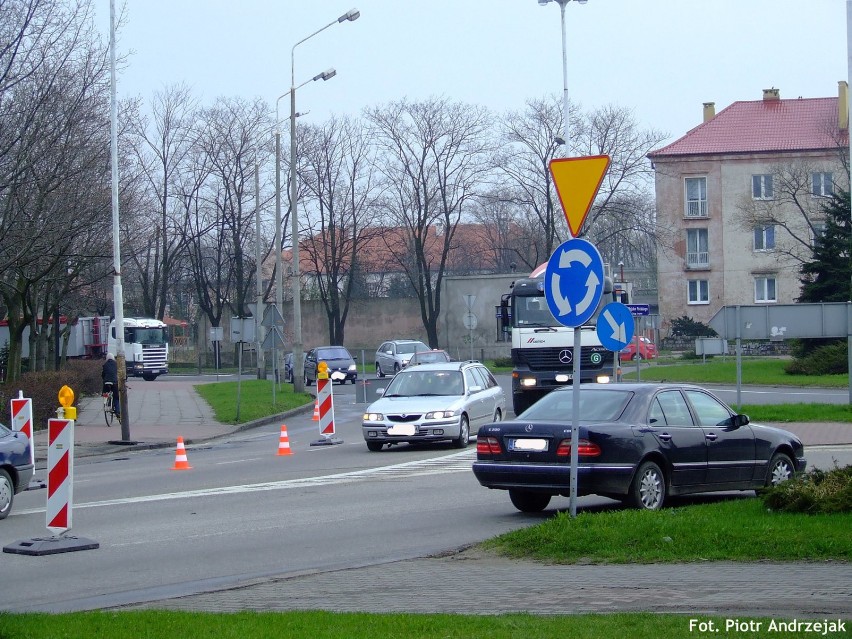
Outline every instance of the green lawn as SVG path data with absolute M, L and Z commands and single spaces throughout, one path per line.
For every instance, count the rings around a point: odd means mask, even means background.
M 662 637 L 724 637 L 730 635 L 690 628 L 690 619 L 698 617 L 702 623 L 712 619 L 717 629 L 725 629 L 726 617 L 712 616 L 641 613 L 621 613 L 606 615 L 539 616 L 526 614 L 491 615 L 487 609 L 479 615 L 430 614 L 384 614 L 312 612 L 264 613 L 247 612 L 210 614 L 155 611 L 109 612 L 90 612 L 55 615 L 41 614 L 0 614 L 0 637 L 19 639 L 192 639 L 200 638 L 239 639 L 449 639 L 476 638 L 501 639 L 593 639 L 623 637 L 633 639 L 658 639 Z M 754 618 L 762 622 L 762 631 L 748 633 L 743 636 L 760 639 L 778 637 L 780 633 L 768 631 L 769 618 L 737 617 L 742 623 Z

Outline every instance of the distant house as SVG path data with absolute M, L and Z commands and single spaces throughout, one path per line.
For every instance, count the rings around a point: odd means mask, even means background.
M 671 320 L 685 315 L 705 323 L 724 305 L 795 303 L 800 293 L 799 266 L 810 254 L 812 243 L 824 227 L 821 205 L 837 188 L 848 189 L 848 175 L 840 158 L 848 153 L 848 83 L 840 82 L 837 98 L 781 99 L 778 89 L 764 90 L 762 100 L 736 102 L 716 114 L 713 102 L 704 104 L 704 121 L 681 138 L 647 155 L 654 166 L 658 226 L 669 232 L 668 246 L 660 248 L 658 259 L 658 295 L 664 336 Z
M 369 297 L 385 297 L 409 285 L 401 262 L 413 259 L 413 247 L 409 245 L 407 231 L 399 227 L 370 228 L 365 234 L 366 238 L 357 249 L 358 266 L 362 273 Z M 501 248 L 494 239 L 497 235 L 487 225 L 459 223 L 450 244 L 445 275 L 473 275 L 508 272 L 512 261 L 512 254 Z M 311 290 L 320 274 L 326 272 L 322 256 L 327 248 L 323 243 L 321 236 L 301 240 L 299 261 L 304 290 Z M 444 241 L 444 228 L 440 225 L 431 225 L 425 243 L 427 259 L 435 275 L 439 264 Z M 283 251 L 284 273 L 290 272 L 292 251 Z M 347 262 L 343 272 L 348 274 L 350 266 Z M 289 293 L 289 288 L 285 282 L 285 299 Z

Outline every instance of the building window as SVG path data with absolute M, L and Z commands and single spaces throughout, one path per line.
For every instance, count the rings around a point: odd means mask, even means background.
M 758 200 L 769 200 L 773 199 L 773 179 L 771 174 L 766 174 L 762 175 L 752 175 L 752 198 Z
M 698 178 L 685 178 L 686 204 L 685 217 L 707 217 L 707 191 L 706 178 L 702 177 Z
M 755 278 L 755 303 L 770 303 L 777 302 L 776 281 L 775 276 L 760 276 Z
M 708 231 L 705 227 L 698 229 L 687 229 L 687 267 L 692 268 L 705 268 L 709 266 Z
M 811 246 L 815 248 L 817 239 L 822 237 L 825 235 L 827 228 L 827 222 L 823 220 L 818 220 L 814 221 L 811 221 L 812 230 L 811 231 Z
M 688 280 L 688 304 L 709 304 L 709 282 L 706 280 Z
M 754 251 L 767 251 L 775 249 L 774 225 L 762 225 L 754 227 Z
M 815 197 L 829 197 L 833 195 L 833 174 L 829 172 L 816 172 L 812 174 L 812 195 Z

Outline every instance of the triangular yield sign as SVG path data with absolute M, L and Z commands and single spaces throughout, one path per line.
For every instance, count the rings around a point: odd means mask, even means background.
M 610 157 L 605 155 L 574 158 L 564 158 L 551 160 L 549 167 L 572 237 L 578 236 L 610 163 Z

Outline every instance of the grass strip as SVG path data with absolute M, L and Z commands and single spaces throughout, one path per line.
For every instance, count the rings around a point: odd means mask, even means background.
M 308 393 L 294 393 L 292 385 L 286 384 L 277 385 L 274 390 L 275 395 L 273 403 L 273 380 L 244 380 L 240 382 L 219 382 L 195 385 L 196 391 L 210 406 L 219 422 L 230 424 L 243 423 L 277 414 L 312 403 L 315 399 Z M 237 414 L 237 406 L 239 398 L 239 418 Z
M 212 637 L 219 639 L 385 639 L 444 639 L 467 638 L 512 639 L 598 639 L 602 637 L 629 637 L 633 639 L 657 639 L 661 637 L 719 637 L 731 620 L 717 616 L 639 613 L 591 614 L 540 616 L 525 614 L 490 615 L 488 610 L 482 610 L 480 615 L 422 614 L 389 614 L 314 612 L 253 613 L 203 613 L 158 611 L 88 612 L 53 615 L 38 613 L 16 614 L 0 613 L 0 637 L 20 639 L 91 639 L 96 636 L 114 639 L 189 639 Z M 739 617 L 735 620 L 744 625 L 753 619 L 761 630 L 746 633 L 752 639 L 779 637 L 779 632 L 769 630 L 770 619 Z M 698 621 L 708 624 L 699 628 Z
M 652 512 L 629 509 L 580 513 L 573 519 L 565 511 L 538 525 L 504 534 L 483 543 L 484 547 L 513 558 L 526 558 L 556 563 L 642 563 L 710 561 L 791 561 L 852 560 L 852 513 L 817 515 L 771 512 L 756 498 L 736 498 L 729 500 L 678 507 L 669 507 Z

